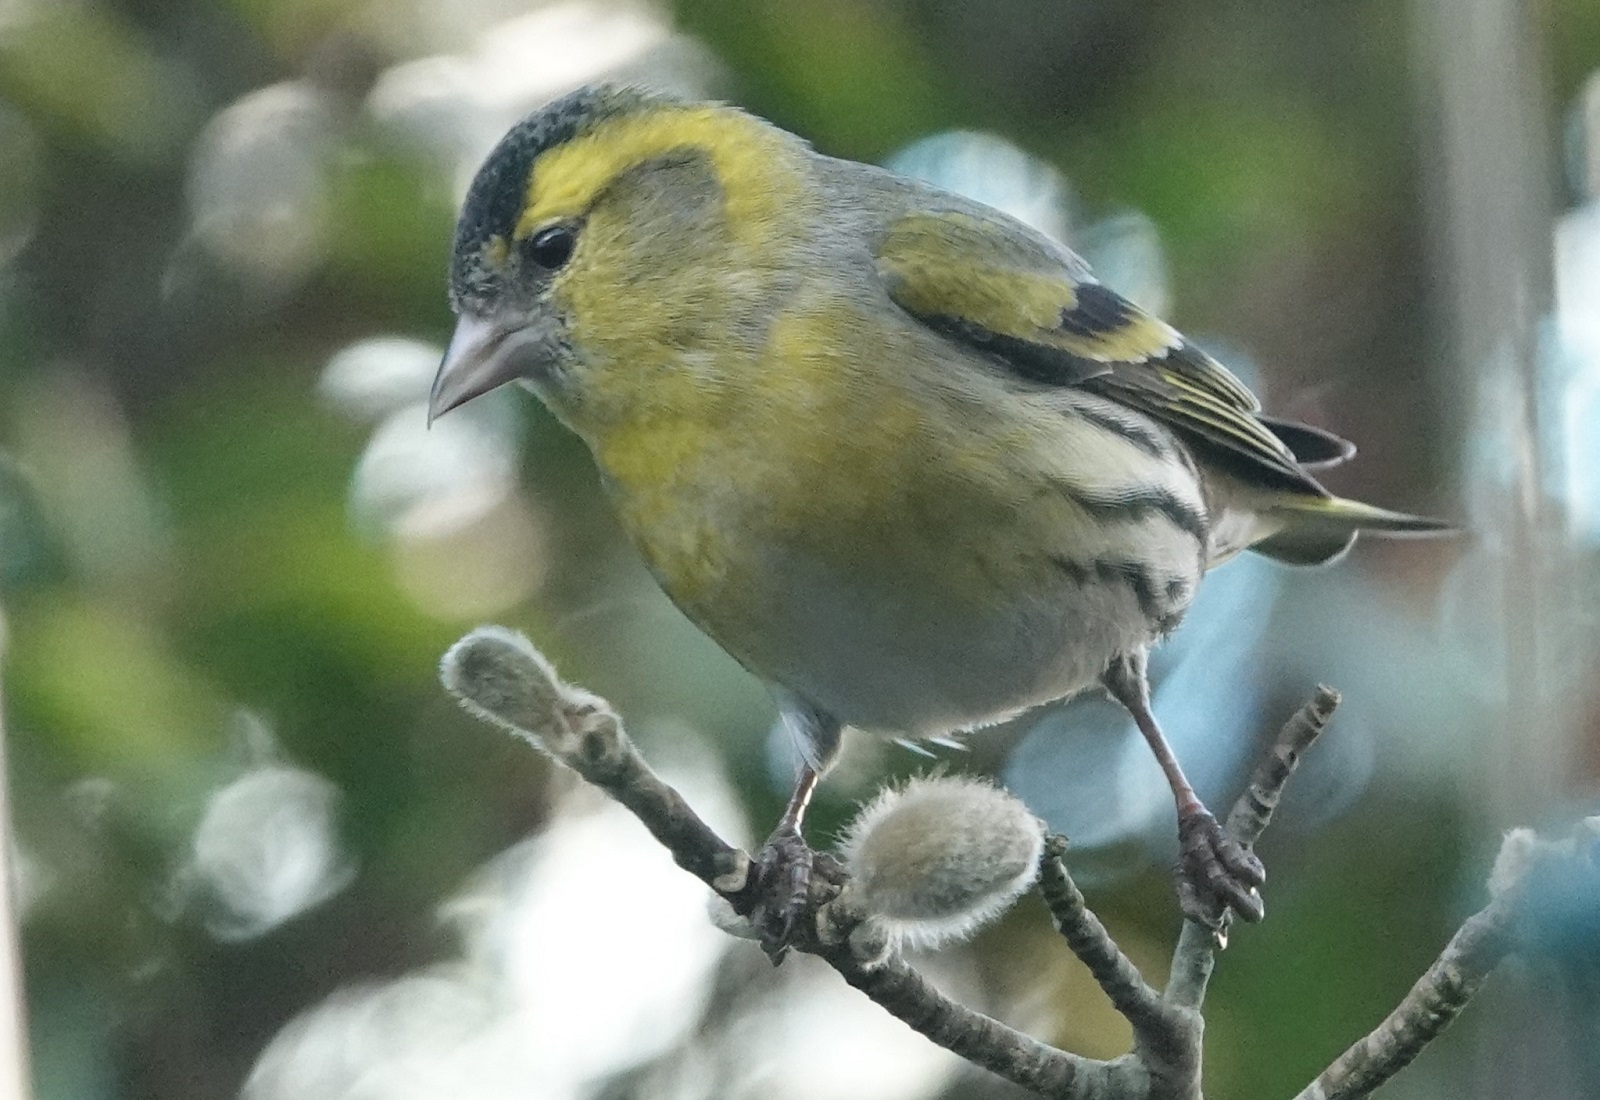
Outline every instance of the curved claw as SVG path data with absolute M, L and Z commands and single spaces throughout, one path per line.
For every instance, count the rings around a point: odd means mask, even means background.
M 757 901 L 751 915 L 760 936 L 763 949 L 775 965 L 783 960 L 795 940 L 801 918 L 807 909 L 815 854 L 797 830 L 780 828 L 769 837 L 754 859 L 754 879 Z
M 1185 915 L 1215 930 L 1220 929 L 1225 914 L 1230 911 L 1245 921 L 1256 922 L 1264 918 L 1264 906 L 1258 889 L 1265 881 L 1265 869 L 1259 858 L 1225 833 L 1212 815 L 1201 807 L 1183 813 L 1179 820 L 1180 857 L 1176 872 L 1180 905 Z

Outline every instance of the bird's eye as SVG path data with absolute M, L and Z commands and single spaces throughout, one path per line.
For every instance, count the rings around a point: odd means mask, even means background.
M 525 240 L 525 252 L 535 264 L 552 271 L 561 267 L 571 258 L 576 242 L 575 230 L 569 225 L 553 225 L 538 231 Z

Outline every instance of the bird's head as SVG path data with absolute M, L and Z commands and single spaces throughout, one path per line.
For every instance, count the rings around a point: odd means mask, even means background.
M 673 363 L 704 362 L 748 330 L 746 314 L 763 292 L 761 272 L 781 269 L 774 260 L 775 238 L 792 221 L 805 146 L 796 138 L 730 106 L 684 102 L 639 89 L 602 86 L 582 89 L 543 108 L 516 125 L 496 146 L 471 184 L 454 237 L 449 296 L 459 321 L 430 395 L 430 419 L 515 379 L 531 385 L 562 418 L 579 429 L 609 408 L 636 407 L 651 386 L 672 383 Z

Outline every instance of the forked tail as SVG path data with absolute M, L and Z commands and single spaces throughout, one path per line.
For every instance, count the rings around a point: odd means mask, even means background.
M 1339 497 L 1319 497 L 1297 494 L 1286 498 L 1272 511 L 1284 519 L 1284 526 L 1278 532 L 1251 546 L 1252 550 L 1285 564 L 1310 565 L 1332 561 L 1349 549 L 1359 532 L 1366 531 L 1391 536 L 1435 536 L 1455 533 L 1458 529 L 1446 521 L 1394 511 Z

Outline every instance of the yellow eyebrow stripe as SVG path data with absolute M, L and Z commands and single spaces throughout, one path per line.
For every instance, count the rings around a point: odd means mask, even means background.
M 737 233 L 758 234 L 803 196 L 798 181 L 788 166 L 794 155 L 785 134 L 742 112 L 721 106 L 667 107 L 646 114 L 604 122 L 592 131 L 546 151 L 536 158 L 530 171 L 524 208 L 512 233 L 517 241 L 550 221 L 582 215 L 619 175 L 638 165 L 677 150 L 693 150 L 711 158 L 728 210 L 728 221 Z

